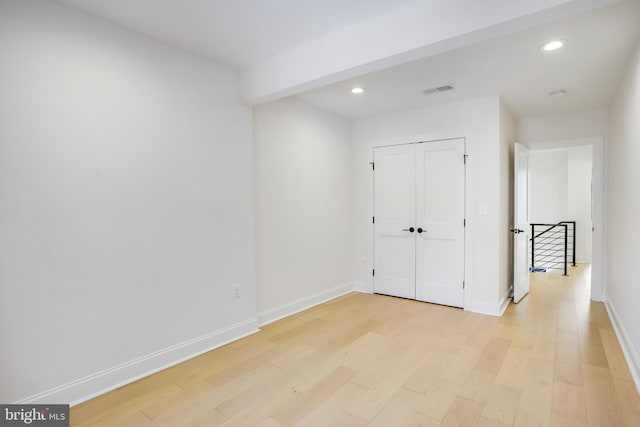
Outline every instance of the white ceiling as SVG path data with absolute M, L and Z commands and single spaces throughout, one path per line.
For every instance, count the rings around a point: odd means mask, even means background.
M 217 62 L 239 69 L 263 59 L 359 21 L 405 4 L 413 0 L 134 0 L 59 0 L 63 2 L 137 31 L 154 37 L 174 46 L 205 56 Z
M 611 100 L 633 49 L 637 46 L 640 38 L 640 1 L 629 0 L 532 29 L 518 32 L 493 40 L 473 45 L 344 81 L 298 95 L 302 99 L 326 109 L 353 118 L 495 94 L 499 94 L 518 117 L 534 116 L 606 107 Z M 538 48 L 543 42 L 558 38 L 567 40 L 567 45 L 558 51 L 542 53 Z M 449 84 L 455 87 L 453 91 L 427 95 L 422 94 L 423 89 Z M 550 98 L 549 92 L 561 89 L 568 91 L 565 98 Z M 348 89 L 358 85 L 366 87 L 366 93 L 354 96 Z
M 539 0 L 533 5 L 527 0 L 489 0 L 482 6 L 470 0 L 58 0 L 188 51 L 197 53 L 243 72 L 254 70 L 253 82 L 264 84 L 274 81 L 292 93 L 315 105 L 354 118 L 488 95 L 500 95 L 519 118 L 605 107 L 610 102 L 630 54 L 640 39 L 640 0 Z M 399 57 L 385 41 L 397 42 L 402 39 L 409 46 L 423 34 L 418 31 L 434 28 L 435 41 L 454 26 L 451 16 L 460 16 L 462 25 L 468 32 L 451 33 L 442 40 L 462 47 L 437 54 L 408 49 L 409 59 L 395 61 L 396 66 L 382 69 L 345 80 L 339 68 L 331 69 L 332 59 L 349 59 L 361 53 L 386 55 L 390 60 L 386 67 Z M 542 54 L 537 47 L 544 42 L 556 38 L 567 39 L 567 46 L 560 51 Z M 342 80 L 301 94 L 302 87 L 296 79 L 304 74 L 303 68 L 312 75 L 309 87 Z M 422 89 L 453 83 L 454 91 L 426 96 Z M 518 11 L 540 7 L 539 22 L 527 21 L 534 13 L 517 20 Z M 357 58 L 350 66 L 349 76 L 358 75 L 358 60 L 364 65 L 368 60 Z M 367 91 L 358 97 L 348 91 L 354 85 L 366 86 Z M 561 89 L 568 91 L 566 98 L 549 98 L 548 92 Z M 481 36 L 483 26 L 489 35 L 501 20 L 507 30 L 495 31 L 493 36 Z M 374 33 L 365 38 L 359 30 L 368 28 L 364 22 L 374 27 Z M 402 28 L 382 23 L 405 22 L 418 26 Z M 501 18 L 488 19 L 499 11 L 506 11 Z M 497 38 L 472 44 L 500 34 L 507 34 Z M 278 85 L 265 92 L 278 93 Z M 290 61 L 286 53 L 297 52 Z M 423 58 L 409 63 L 401 63 L 414 58 Z M 575 15 L 580 9 L 592 11 Z M 526 30 L 517 30 L 548 22 Z

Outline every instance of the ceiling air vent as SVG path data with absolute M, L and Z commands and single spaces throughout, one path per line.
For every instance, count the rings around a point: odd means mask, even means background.
M 427 89 L 423 90 L 424 94 L 428 95 L 440 92 L 444 92 L 446 91 L 453 90 L 454 88 L 451 84 L 447 85 Z

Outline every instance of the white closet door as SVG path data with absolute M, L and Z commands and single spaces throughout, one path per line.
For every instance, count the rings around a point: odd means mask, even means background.
M 463 283 L 464 277 L 464 221 L 465 175 L 464 156 L 465 152 L 464 139 L 449 140 L 416 144 L 416 205 L 417 209 L 416 224 L 416 299 L 424 301 L 458 307 L 463 307 L 464 299 Z
M 374 292 L 384 294 L 415 299 L 415 233 L 408 230 L 415 225 L 415 145 L 401 145 L 397 146 L 374 148 L 375 171 L 374 176 L 374 210 L 375 214 L 374 233 L 374 256 L 375 261 Z

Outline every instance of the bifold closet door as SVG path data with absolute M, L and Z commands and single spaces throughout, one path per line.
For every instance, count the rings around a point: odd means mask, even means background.
M 375 266 L 374 289 L 376 293 L 415 299 L 415 151 L 415 146 L 410 144 L 396 146 L 375 148 L 374 153 L 375 170 L 374 177 L 374 210 L 375 214 L 374 233 L 374 262 Z
M 464 139 L 457 139 L 415 144 L 416 166 L 416 299 L 424 301 L 458 307 L 463 307 L 464 297 L 463 285 L 464 277 L 465 166 L 464 159 L 465 150 Z

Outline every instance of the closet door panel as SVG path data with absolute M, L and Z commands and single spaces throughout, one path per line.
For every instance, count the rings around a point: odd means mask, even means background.
M 464 139 L 457 139 L 416 144 L 416 299 L 429 302 L 459 307 L 463 307 L 464 297 L 463 285 L 464 275 L 464 208 L 465 192 Z
M 375 216 L 374 231 L 374 292 L 383 294 L 415 299 L 415 232 L 409 231 L 415 224 L 415 146 L 411 145 L 374 148 L 374 212 Z

